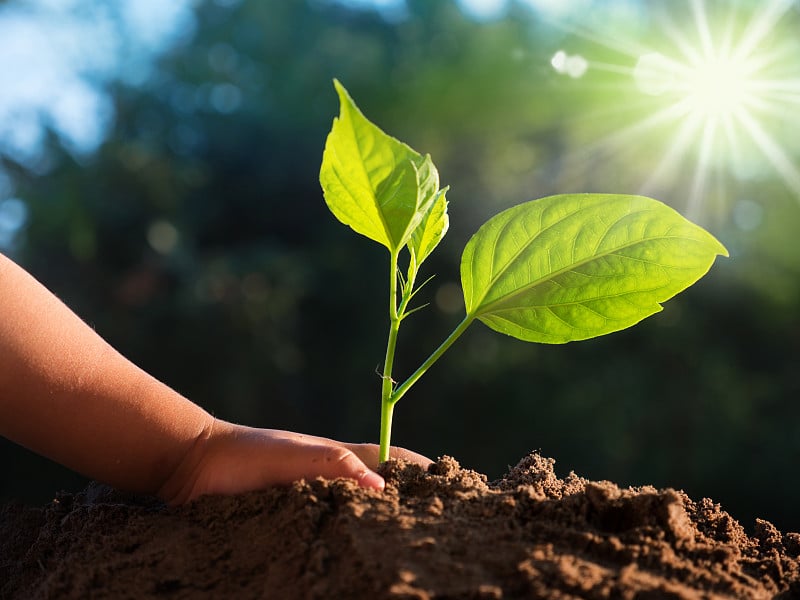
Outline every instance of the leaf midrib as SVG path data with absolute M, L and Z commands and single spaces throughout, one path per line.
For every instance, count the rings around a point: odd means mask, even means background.
M 493 275 L 485 288 L 485 291 L 477 305 L 480 306 L 482 302 L 496 281 L 504 274 L 523 252 L 531 246 L 542 234 L 584 210 L 585 206 L 577 206 L 574 210 L 563 216 L 539 231 L 524 244 L 519 249 L 499 272 L 497 275 Z M 495 242 L 492 247 L 490 261 L 493 266 L 494 263 L 494 256 L 497 249 L 497 242 L 502 236 L 504 231 L 514 221 L 511 216 L 509 220 L 502 224 L 500 231 L 495 236 Z M 633 214 L 647 211 L 648 209 L 628 213 L 622 217 L 618 218 L 615 222 L 608 226 L 595 247 L 595 252 L 611 229 L 624 218 Z M 544 207 L 538 214 L 538 219 L 540 227 L 544 211 L 548 208 Z M 476 256 L 474 249 L 471 259 L 474 267 L 475 256 Z M 573 246 L 572 255 L 574 255 L 574 246 L 576 237 L 573 241 Z M 548 254 L 548 265 L 550 263 Z
M 557 302 L 549 304 L 533 304 L 524 307 L 514 306 L 496 308 L 492 311 L 491 315 L 498 315 L 503 313 L 515 311 L 527 308 L 539 310 L 540 309 L 551 310 L 555 308 L 583 305 L 590 302 L 595 302 L 601 300 L 621 298 L 634 294 L 654 292 L 665 287 L 667 284 L 648 288 L 616 293 L 611 293 L 595 297 L 587 298 L 580 300 Z M 604 318 L 609 318 L 599 314 L 593 309 L 586 307 L 593 312 Z
M 369 194 L 378 214 L 386 239 L 391 246 L 389 250 L 396 251 L 402 244 L 395 240 L 383 211 L 385 205 L 397 196 L 397 191 L 383 203 L 379 202 L 370 175 L 365 166 L 365 156 L 362 151 L 361 137 L 356 130 L 353 112 L 359 113 L 352 105 L 348 110 L 350 111 L 350 129 L 356 142 L 359 160 L 359 166 L 368 184 Z M 402 151 L 409 156 L 404 157 L 414 166 L 413 157 L 423 158 L 412 149 L 384 132 L 376 125 L 361 115 L 365 120 L 368 128 L 374 128 L 375 132 L 386 137 L 392 143 L 398 144 Z M 390 145 L 389 150 L 392 156 L 393 163 L 392 172 L 396 171 L 396 165 L 400 163 L 394 150 Z M 408 227 L 413 218 L 405 224 L 404 234 L 408 233 Z M 373 146 L 377 145 L 373 140 Z
M 625 249 L 641 244 L 658 240 L 681 239 L 695 241 L 694 239 L 681 236 L 657 236 L 637 240 L 630 243 L 621 245 L 616 247 L 611 251 L 592 255 L 583 260 L 573 263 L 567 267 L 558 270 L 520 287 L 509 293 L 484 306 L 478 311 L 471 313 L 471 316 L 478 317 L 492 312 L 493 308 L 505 302 L 510 298 L 520 295 L 541 284 L 560 275 L 576 269 L 597 259 L 611 255 Z M 508 269 L 508 265 L 497 277 L 493 278 L 493 283 L 497 281 L 500 277 Z M 509 266 L 521 253 L 521 250 L 515 256 L 513 260 L 508 262 Z M 488 285 L 487 292 L 483 295 L 484 299 L 493 285 Z
M 353 106 L 348 106 L 349 116 L 349 127 L 353 136 L 359 159 L 358 163 L 368 185 L 368 191 L 379 218 L 384 231 L 385 238 L 389 244 L 395 244 L 383 213 L 382 207 L 378 201 L 369 173 L 366 168 L 365 163 L 365 157 L 362 151 L 361 139 L 355 127 L 355 122 L 354 113 L 357 113 Z

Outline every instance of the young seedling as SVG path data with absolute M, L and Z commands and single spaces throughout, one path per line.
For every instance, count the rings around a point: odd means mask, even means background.
M 661 310 L 662 303 L 696 282 L 709 270 L 717 255 L 727 256 L 727 250 L 713 236 L 661 202 L 641 196 L 605 194 L 571 194 L 551 196 L 523 203 L 500 213 L 481 226 L 464 248 L 460 268 L 466 315 L 439 347 L 403 383 L 395 383 L 392 372 L 400 323 L 415 310 L 409 304 L 423 284 L 417 285 L 418 269 L 443 238 L 449 227 L 447 188 L 440 188 L 438 171 L 430 159 L 380 130 L 361 113 L 343 86 L 334 80 L 340 103 L 340 117 L 335 118 L 324 149 L 320 177 L 326 203 L 334 216 L 357 232 L 385 246 L 389 252 L 389 330 L 382 377 L 381 398 L 380 461 L 388 460 L 394 406 L 476 319 L 494 330 L 526 341 L 555 344 L 587 339 L 624 329 Z M 407 263 L 401 271 L 401 255 Z

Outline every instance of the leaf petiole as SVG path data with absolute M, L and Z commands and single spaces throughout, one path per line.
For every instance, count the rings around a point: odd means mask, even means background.
M 389 457 L 391 426 L 394 406 L 400 399 L 449 348 L 464 332 L 475 319 L 473 315 L 468 314 L 442 343 L 420 366 L 413 374 L 398 387 L 393 390 L 392 380 L 385 369 L 382 392 L 380 440 L 379 461 L 384 463 Z M 390 344 L 392 344 L 392 359 L 397 330 L 394 328 L 394 339 L 390 331 Z M 387 359 L 390 350 L 387 346 Z M 384 391 L 390 390 L 387 397 Z
M 450 347 L 464 332 L 474 320 L 474 316 L 468 314 L 459 324 L 436 350 L 422 363 L 419 368 L 400 385 L 396 388 L 389 399 L 392 404 L 396 403 L 416 382 Z

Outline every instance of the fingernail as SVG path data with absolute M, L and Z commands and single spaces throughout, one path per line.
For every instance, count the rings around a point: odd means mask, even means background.
M 375 489 L 379 490 L 383 490 L 385 487 L 385 482 L 383 478 L 378 474 L 372 471 L 368 471 L 360 478 L 359 483 L 362 487 Z

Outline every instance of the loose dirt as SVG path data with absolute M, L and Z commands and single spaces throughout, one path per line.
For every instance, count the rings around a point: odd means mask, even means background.
M 41 509 L 13 504 L 0 507 L 0 599 L 154 598 L 463 599 L 535 598 L 548 599 L 723 599 L 800 598 L 800 533 L 781 533 L 767 521 L 757 520 L 750 534 L 711 500 L 693 501 L 680 491 L 648 487 L 623 489 L 610 482 L 592 482 L 572 474 L 560 479 L 554 475 L 554 461 L 532 453 L 500 480 L 489 484 L 483 475 L 460 468 L 455 459 L 443 457 L 426 472 L 412 464 L 393 462 L 383 466 L 388 485 L 383 493 L 361 489 L 347 480 L 299 482 L 288 488 L 228 497 L 204 497 L 184 507 L 167 508 L 151 498 L 132 497 L 95 483 L 79 494 L 63 494 Z

